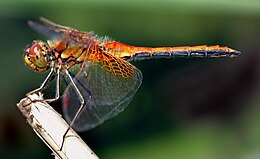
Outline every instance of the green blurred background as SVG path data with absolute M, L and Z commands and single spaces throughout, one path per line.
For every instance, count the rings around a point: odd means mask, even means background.
M 162 59 L 131 62 L 143 71 L 143 83 L 133 100 L 126 110 L 115 118 L 94 129 L 84 133 L 79 133 L 82 137 L 100 158 L 109 159 L 230 159 L 260 159 L 260 78 L 259 74 L 260 68 L 260 1 L 256 0 L 239 1 L 235 0 L 188 0 L 184 1 L 156 0 L 123 1 L 118 0 L 88 1 L 79 0 L 33 1 L 6 0 L 0 2 L 0 52 L 1 56 L 0 67 L 1 76 L 0 81 L 0 159 L 31 158 L 41 159 L 52 158 L 51 152 L 34 133 L 16 107 L 16 103 L 29 91 L 38 87 L 45 78 L 46 74 L 36 73 L 26 67 L 22 59 L 24 47 L 36 39 L 46 40 L 46 37 L 42 36 L 30 29 L 27 25 L 27 19 L 38 20 L 39 15 L 45 17 L 57 23 L 70 26 L 85 31 L 94 31 L 101 36 L 107 35 L 120 42 L 138 46 L 166 46 L 199 45 L 203 44 L 228 46 L 243 52 L 240 57 L 233 59 Z

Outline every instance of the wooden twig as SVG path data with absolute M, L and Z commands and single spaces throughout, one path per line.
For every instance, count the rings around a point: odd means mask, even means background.
M 63 137 L 65 132 L 69 126 L 65 120 L 46 102 L 35 102 L 43 99 L 41 95 L 34 94 L 21 100 L 17 105 L 22 113 L 26 118 L 28 123 L 33 129 L 38 136 L 53 152 L 56 158 L 65 159 L 99 159 L 95 154 L 84 142 L 72 128 L 68 132 L 64 140 L 64 144 L 61 151 L 60 148 L 63 141 Z

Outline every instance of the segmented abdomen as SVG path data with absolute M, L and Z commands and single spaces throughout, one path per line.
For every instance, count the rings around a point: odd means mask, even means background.
M 189 57 L 234 57 L 239 56 L 240 52 L 227 47 L 222 47 L 217 45 L 215 46 L 208 46 L 204 45 L 200 46 L 193 46 L 171 47 L 160 47 L 156 48 L 142 47 L 136 47 L 116 42 L 112 42 L 104 45 L 104 46 L 107 50 L 107 51 L 115 56 L 122 58 L 126 60 L 132 60 L 136 59 L 141 60 L 145 59 L 158 58 L 168 58 Z

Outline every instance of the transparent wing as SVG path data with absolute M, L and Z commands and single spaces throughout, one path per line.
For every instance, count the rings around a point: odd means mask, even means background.
M 54 40 L 67 40 L 67 39 L 76 41 L 80 43 L 85 43 L 90 41 L 86 40 L 88 41 L 85 40 L 91 37 L 95 37 L 95 34 L 92 32 L 82 32 L 70 27 L 60 25 L 50 21 L 51 20 L 45 19 L 47 18 L 40 17 L 40 21 L 41 23 L 34 22 L 32 21 L 28 21 L 28 25 L 36 31 L 46 36 L 50 37 Z
M 142 73 L 134 66 L 126 61 L 115 57 L 105 52 L 101 53 L 100 54 L 100 50 L 94 54 L 98 54 L 98 58 L 94 58 L 86 60 L 81 70 L 74 79 L 74 81 L 79 89 L 85 100 L 85 104 L 89 100 L 90 100 L 78 118 L 73 126 L 77 131 L 81 131 L 88 130 L 95 127 L 99 125 L 105 121 L 115 116 L 124 110 L 132 99 L 137 90 L 141 84 L 142 78 Z M 70 123 L 79 108 L 80 103 L 79 96 L 76 94 L 75 89 L 72 84 L 69 84 L 66 89 L 64 93 L 63 100 L 63 109 L 66 120 Z M 92 99 L 89 98 L 92 93 Z
M 37 23 L 32 21 L 28 21 L 28 25 L 36 31 L 40 33 L 49 37 L 55 38 L 59 38 L 65 35 L 66 34 L 70 33 L 72 31 L 76 31 L 75 29 L 59 25 L 52 22 L 42 17 L 40 17 L 40 19 L 41 23 Z

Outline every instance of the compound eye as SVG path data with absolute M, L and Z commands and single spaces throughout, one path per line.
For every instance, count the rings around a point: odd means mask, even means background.
M 29 54 L 31 56 L 36 56 L 36 58 L 39 58 L 41 55 L 41 48 L 40 44 L 36 43 L 34 44 L 30 47 Z

